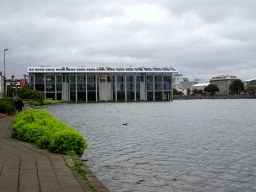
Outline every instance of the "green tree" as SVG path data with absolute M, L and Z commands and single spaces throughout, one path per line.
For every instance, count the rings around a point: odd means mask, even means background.
M 248 85 L 247 88 L 247 92 L 253 95 L 256 93 L 256 86 L 254 85 Z
M 192 92 L 193 95 L 195 95 L 199 94 L 199 91 L 197 89 L 193 89 Z
M 182 95 L 185 94 L 181 91 L 177 91 L 177 89 L 173 88 L 173 95 Z
M 6 95 L 8 97 L 13 97 L 13 93 L 14 89 L 10 86 L 7 86 L 7 90 Z M 14 93 L 15 95 L 15 92 Z
M 191 93 L 190 88 L 188 88 L 187 93 L 187 95 L 190 95 L 190 91 Z
M 215 92 L 219 92 L 220 91 L 217 85 L 215 84 L 210 84 L 204 88 L 204 91 L 212 95 L 216 94 L 215 93 Z
M 178 92 L 176 88 L 173 88 L 173 95 L 178 95 Z
M 30 85 L 25 85 L 25 86 L 21 88 L 18 92 L 18 96 L 19 94 L 20 98 L 25 99 L 40 99 L 40 103 L 41 102 L 44 100 L 44 96 L 42 92 L 35 90 L 32 89 Z
M 231 93 L 234 94 L 238 94 L 242 91 L 244 91 L 244 83 L 239 79 L 234 80 L 232 83 L 231 83 L 229 88 Z
M 198 90 L 198 93 L 202 95 L 204 94 L 203 90 Z

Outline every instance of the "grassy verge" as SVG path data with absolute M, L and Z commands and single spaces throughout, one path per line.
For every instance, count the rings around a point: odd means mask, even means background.
M 83 164 L 79 157 L 80 156 L 74 155 L 69 155 L 74 162 L 75 169 L 73 170 L 72 168 L 71 170 L 75 176 L 74 171 L 75 171 L 83 176 L 83 177 L 86 181 L 90 187 L 92 192 L 98 192 L 98 190 L 93 186 L 89 180 L 86 175 L 88 172 L 84 169 Z M 62 156 L 64 160 L 66 159 Z M 66 164 L 68 167 L 67 161 Z

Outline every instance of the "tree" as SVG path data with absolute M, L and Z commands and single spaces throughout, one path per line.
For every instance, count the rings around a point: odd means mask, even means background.
M 188 88 L 187 93 L 187 95 L 190 95 L 190 91 L 191 93 L 190 88 Z
M 181 91 L 177 91 L 177 89 L 173 88 L 173 95 L 182 95 L 185 94 Z
M 203 90 L 198 90 L 198 94 L 203 95 L 204 94 Z
M 173 95 L 178 95 L 178 93 L 177 89 L 173 88 Z
M 244 91 L 244 83 L 239 79 L 234 80 L 232 83 L 231 83 L 229 88 L 231 93 L 234 94 L 238 94 L 242 91 Z
M 193 89 L 192 92 L 193 96 L 194 95 L 200 94 L 199 93 L 197 89 Z
M 7 85 L 7 89 L 6 96 L 9 97 L 13 97 L 13 93 L 14 89 L 12 87 L 8 86 Z
M 219 92 L 220 91 L 217 85 L 215 84 L 210 84 L 204 88 L 204 91 L 209 93 L 209 94 L 213 95 L 216 93 L 214 92 Z
M 254 85 L 248 85 L 247 88 L 247 92 L 253 95 L 256 93 L 256 86 Z
M 23 86 L 18 92 L 18 96 L 19 94 L 20 98 L 25 99 L 40 99 L 40 103 L 41 102 L 44 100 L 44 96 L 42 92 L 35 90 L 32 89 L 30 85 L 27 85 Z

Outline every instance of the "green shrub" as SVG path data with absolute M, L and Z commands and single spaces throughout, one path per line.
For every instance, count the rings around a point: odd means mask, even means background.
M 51 104 L 52 104 L 52 100 L 43 100 L 42 104 L 44 105 Z
M 40 148 L 44 148 L 56 153 L 67 154 L 72 154 L 76 153 L 78 155 L 82 155 L 84 150 L 88 145 L 85 138 L 77 131 L 76 131 L 62 122 L 53 118 L 50 114 L 45 111 L 39 110 L 33 110 L 31 111 L 25 111 L 18 114 L 15 119 L 13 123 L 12 132 L 12 137 L 24 141 L 34 143 Z
M 19 88 L 18 95 L 23 99 L 40 99 L 40 102 L 43 102 L 44 98 L 45 98 L 43 93 L 39 91 L 35 90 L 32 89 L 30 85 L 27 85 L 23 86 L 20 90 Z
M 15 111 L 13 105 L 13 98 L 1 98 L 0 101 L 0 113 L 6 113 L 10 114 L 14 112 Z
M 37 101 L 29 100 L 23 100 L 24 105 L 25 104 L 34 105 L 38 105 L 41 104 Z

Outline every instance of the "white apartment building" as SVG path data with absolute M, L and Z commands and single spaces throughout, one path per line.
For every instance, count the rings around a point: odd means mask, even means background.
M 228 74 L 224 75 L 219 75 L 215 77 L 212 77 L 211 81 L 210 79 L 210 84 L 216 84 L 220 90 L 219 94 L 229 94 L 229 89 L 230 85 L 234 80 L 239 79 L 236 76 Z

